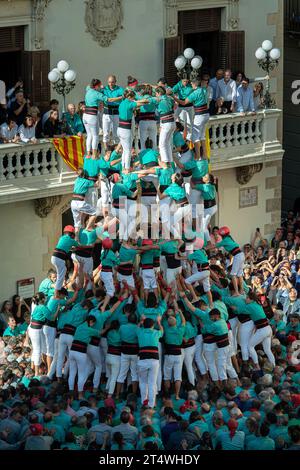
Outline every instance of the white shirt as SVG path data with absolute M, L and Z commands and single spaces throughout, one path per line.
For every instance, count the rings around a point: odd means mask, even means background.
M 16 135 L 18 131 L 18 127 L 16 124 L 11 130 L 9 127 L 7 123 L 3 123 L 0 128 L 0 136 L 8 140 L 12 140 Z
M 26 143 L 30 141 L 35 138 L 35 128 L 34 126 L 30 127 L 24 127 L 24 125 L 21 125 L 18 130 L 18 135 L 19 133 L 22 142 Z
M 217 99 L 221 97 L 223 97 L 225 101 L 229 101 L 236 102 L 237 89 L 236 88 L 236 83 L 235 81 L 231 79 L 226 83 L 225 83 L 224 79 L 218 81 L 217 89 L 216 96 L 217 94 Z
M 4 81 L 0 80 L 0 104 L 2 105 L 6 105 L 6 86 Z

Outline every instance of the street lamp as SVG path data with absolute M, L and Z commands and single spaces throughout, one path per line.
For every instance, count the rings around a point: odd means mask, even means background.
M 48 79 L 52 84 L 54 90 L 59 94 L 63 95 L 63 115 L 66 110 L 66 105 L 65 98 L 68 93 L 75 87 L 76 73 L 75 71 L 69 68 L 69 64 L 64 60 L 60 60 L 55 68 L 50 71 L 48 75 Z
M 270 90 L 270 80 L 269 76 L 271 71 L 278 65 L 281 54 L 280 50 L 277 48 L 273 48 L 273 43 L 269 40 L 264 40 L 261 46 L 256 50 L 255 55 L 258 60 L 258 64 L 260 68 L 266 72 L 268 76 L 267 81 L 265 96 L 264 98 L 265 102 L 265 108 L 271 108 L 275 106 L 275 100 L 271 97 Z
M 180 79 L 187 79 L 191 80 L 197 78 L 199 74 L 199 69 L 201 68 L 203 61 L 202 57 L 195 55 L 195 51 L 191 48 L 186 48 L 183 53 L 183 55 L 178 56 L 175 61 L 174 64 L 177 70 L 177 74 Z

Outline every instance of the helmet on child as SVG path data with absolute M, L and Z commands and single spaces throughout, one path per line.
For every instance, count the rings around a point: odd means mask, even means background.
M 113 240 L 112 240 L 109 238 L 105 238 L 102 242 L 102 247 L 103 249 L 107 249 L 108 250 L 112 248 L 113 244 Z
M 228 235 L 230 235 L 230 229 L 228 227 L 224 226 L 225 227 L 221 227 L 219 230 L 219 236 L 220 234 L 223 238 L 224 237 Z
M 75 233 L 75 229 L 74 226 L 70 225 L 66 225 L 68 226 L 65 226 L 63 232 L 66 233 Z

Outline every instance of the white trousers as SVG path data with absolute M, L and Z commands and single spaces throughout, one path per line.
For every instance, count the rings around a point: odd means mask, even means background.
M 141 396 L 141 403 L 148 399 L 148 406 L 152 408 L 155 406 L 155 399 L 157 391 L 157 380 L 159 365 L 159 361 L 155 359 L 144 359 L 138 361 L 138 368 L 139 384 Z
M 190 384 L 195 385 L 195 375 L 193 366 L 193 362 L 195 354 L 196 347 L 197 346 L 193 345 L 192 346 L 185 348 L 182 349 L 183 356 L 183 360 L 187 373 Z
M 210 272 L 209 270 L 205 270 L 203 271 L 199 271 L 187 278 L 185 281 L 188 284 L 192 284 L 196 282 L 201 282 L 203 286 L 204 292 L 209 292 L 210 290 Z
M 118 127 L 118 131 L 117 131 L 119 139 L 123 149 L 122 156 L 122 169 L 130 169 L 131 164 L 131 160 L 132 138 L 132 134 L 131 129 L 126 129 Z
M 83 123 L 85 127 L 87 135 L 86 140 L 86 150 L 87 152 L 91 152 L 93 150 L 97 150 L 99 141 L 99 125 L 98 114 L 96 115 L 91 115 L 83 113 Z
M 175 381 L 181 381 L 182 379 L 183 354 L 179 354 L 181 355 L 165 355 L 164 358 L 163 374 L 164 380 L 169 381 L 171 381 L 173 377 Z
M 243 269 L 245 258 L 245 256 L 243 252 L 240 252 L 233 257 L 233 260 L 231 272 L 231 276 L 236 276 L 240 277 L 243 276 Z
M 120 370 L 121 358 L 120 356 L 108 353 L 106 357 L 106 373 L 108 380 L 106 385 L 106 389 L 111 396 L 114 393 L 117 380 Z
M 133 289 L 135 288 L 135 284 L 133 275 L 131 275 L 127 276 L 119 273 L 118 272 L 117 277 L 118 280 L 121 284 L 123 280 L 127 282 L 128 286 L 133 288 Z
M 125 354 L 121 353 L 121 357 L 120 368 L 119 374 L 117 380 L 118 383 L 124 383 L 127 377 L 127 375 L 130 369 L 131 378 L 132 382 L 137 382 L 138 380 L 137 366 L 138 360 L 138 356 L 136 355 Z
M 180 265 L 180 267 L 172 269 L 171 268 L 167 268 L 166 273 L 166 280 L 169 287 L 171 284 L 176 281 L 176 276 L 182 272 L 182 268 Z
M 263 349 L 268 358 L 269 362 L 271 362 L 275 367 L 275 359 L 273 354 L 271 350 L 272 330 L 269 325 L 263 328 L 258 329 L 253 333 L 250 339 L 249 346 L 249 350 L 250 356 L 254 363 L 258 365 L 258 357 L 255 348 L 255 346 L 262 343 Z
M 61 378 L 63 374 L 62 375 L 62 370 L 64 365 L 65 357 L 70 355 L 70 350 L 73 340 L 73 335 L 62 333 L 61 333 L 59 337 L 58 346 L 58 354 L 56 370 L 56 374 L 57 378 Z M 66 376 L 66 371 L 64 371 L 64 376 Z
M 173 234 L 175 239 L 181 239 L 182 237 L 182 233 L 181 224 L 184 219 L 185 226 L 189 226 L 191 223 L 192 212 L 191 209 L 192 209 L 190 204 L 187 204 L 187 205 L 179 207 L 178 206 L 173 215 L 173 223 L 171 223 L 171 225 L 170 229 Z
M 173 161 L 173 157 L 172 152 L 173 146 L 172 139 L 175 128 L 175 124 L 174 122 L 171 122 L 167 123 L 161 123 L 160 127 L 159 146 L 159 150 L 161 158 L 161 161 L 167 163 L 167 162 L 171 162 Z
M 54 378 L 56 371 L 58 356 L 58 346 L 59 338 L 55 338 L 54 345 L 54 353 L 51 364 L 50 370 L 47 375 L 51 380 Z
M 101 198 L 102 206 L 107 207 L 108 207 L 110 202 L 111 202 L 111 194 L 114 184 L 109 182 L 106 178 L 105 179 L 101 179 L 100 185 L 101 193 Z
M 39 366 L 41 362 L 42 346 L 42 341 L 43 331 L 41 327 L 41 329 L 37 329 L 31 328 L 29 325 L 28 330 L 28 332 L 30 340 L 31 340 L 32 348 L 31 360 L 34 364 L 35 366 Z
M 244 323 L 240 323 L 239 328 L 239 339 L 238 341 L 240 345 L 241 349 L 242 356 L 242 360 L 245 361 L 249 360 L 249 345 L 252 334 L 254 328 L 254 324 L 252 320 L 250 320 Z
M 66 267 L 65 260 L 63 260 L 55 256 L 51 256 L 51 264 L 55 267 L 57 275 L 57 279 L 56 281 L 55 288 L 56 290 L 60 290 L 63 286 L 67 269 Z
M 148 137 L 152 140 L 153 144 L 153 149 L 157 150 L 157 124 L 155 120 L 141 120 L 139 123 L 139 135 L 141 147 L 141 151 L 146 149 L 145 148 L 145 143 Z
M 72 259 L 78 263 L 79 263 L 82 269 L 83 273 L 84 274 L 88 276 L 89 281 L 87 285 L 86 290 L 92 289 L 93 283 L 92 285 L 93 267 L 93 257 L 82 257 L 74 253 L 71 256 Z
M 100 277 L 104 285 L 104 287 L 108 296 L 113 297 L 115 292 L 115 288 L 113 278 L 113 273 L 111 272 L 102 272 L 101 270 Z
M 112 137 L 115 144 L 119 141 L 117 133 L 119 124 L 119 115 L 115 115 L 103 114 L 102 126 L 103 130 L 103 142 L 106 143 L 110 141 L 110 135 L 112 132 Z
M 232 339 L 233 341 L 231 345 L 234 355 L 238 354 L 237 353 L 237 338 L 239 322 L 237 317 L 233 317 L 235 318 L 229 319 L 229 322 L 231 326 L 232 335 Z
M 92 216 L 96 215 L 96 209 L 92 206 L 85 200 L 81 201 L 77 200 L 72 200 L 71 203 L 71 209 L 75 228 L 81 228 L 82 225 L 81 220 L 81 216 L 82 214 L 86 214 Z
M 205 240 L 208 241 L 210 240 L 210 236 L 208 228 L 212 217 L 213 217 L 214 213 L 215 215 L 219 207 L 216 205 L 212 206 L 212 207 L 204 209 L 203 223 L 204 237 Z
M 216 356 L 217 348 L 216 343 L 209 344 L 204 342 L 203 347 L 204 355 L 206 360 L 211 379 L 214 381 L 218 381 L 218 373 L 216 363 Z
M 187 126 L 187 139 L 191 141 L 192 131 L 192 126 L 194 117 L 194 113 L 193 106 L 188 107 L 184 107 L 178 106 L 175 111 L 174 116 L 175 116 L 175 120 L 179 119 L 179 121 L 183 123 L 186 128 Z
M 207 367 L 204 356 L 203 355 L 203 336 L 201 335 L 197 335 L 195 339 L 195 361 L 199 371 L 200 371 L 201 375 L 205 375 L 207 372 Z
M 85 353 L 71 350 L 69 358 L 70 362 L 70 367 L 68 383 L 69 387 L 69 390 L 74 390 L 76 374 L 78 375 L 77 381 L 78 383 L 78 392 L 83 392 L 84 386 L 89 374 L 89 369 L 88 365 L 87 354 Z
M 87 354 L 94 366 L 93 387 L 95 389 L 99 387 L 102 369 L 102 363 L 100 351 L 100 346 L 96 346 L 89 344 L 87 350 Z
M 44 325 L 43 327 L 43 331 L 45 339 L 46 347 L 46 355 L 53 358 L 55 349 L 54 347 L 56 335 L 57 331 L 55 327 Z
M 208 112 L 204 114 L 200 115 L 195 115 L 194 118 L 192 132 L 192 141 L 193 143 L 201 141 L 206 139 L 206 125 L 208 121 L 210 116 Z
M 86 199 L 87 204 L 88 204 L 96 210 L 97 206 L 98 198 L 98 188 L 92 187 L 90 187 L 85 197 Z
M 227 371 L 230 371 L 230 378 L 234 378 L 238 377 L 231 363 L 230 348 L 230 346 L 228 346 L 221 348 L 217 348 L 217 368 L 219 380 L 227 380 Z
M 107 340 L 105 337 L 101 337 L 100 342 L 100 348 L 102 364 L 102 369 L 103 373 L 106 373 L 106 358 L 108 347 Z
M 154 269 L 142 269 L 142 276 L 144 289 L 149 290 L 156 289 L 157 287 L 157 283 L 155 274 Z
M 199 232 L 203 230 L 203 221 L 204 211 L 203 200 L 201 196 L 201 192 L 195 189 L 190 188 L 190 202 L 192 205 L 192 217 L 193 219 L 197 219 L 197 223 L 201 222 L 201 226 L 196 228 Z

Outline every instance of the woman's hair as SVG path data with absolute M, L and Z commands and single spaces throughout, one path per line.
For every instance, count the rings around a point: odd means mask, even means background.
M 56 110 L 51 110 L 49 114 L 49 119 L 53 118 L 54 114 L 57 114 L 57 120 L 59 116 L 58 115 L 58 111 Z
M 153 437 L 155 435 L 153 427 L 150 425 L 146 425 L 144 426 L 143 426 L 142 430 L 143 434 L 147 437 Z
M 32 114 L 38 114 L 36 115 L 40 116 L 40 111 L 38 107 L 36 106 L 32 106 L 31 108 L 30 106 L 29 113 L 32 117 Z
M 175 178 L 175 183 L 180 186 L 183 186 L 184 180 L 181 174 L 180 173 L 176 173 Z
M 184 131 L 184 127 L 182 123 L 178 121 L 176 123 L 176 130 L 182 132 Z
M 91 80 L 90 86 L 91 88 L 95 88 L 97 86 L 101 85 L 101 80 L 97 79 L 96 80 L 95 78 Z
M 152 89 L 151 85 L 143 85 L 140 91 L 140 93 L 142 96 L 147 95 L 152 95 Z
M 32 301 L 35 305 L 39 305 L 43 300 L 45 300 L 46 297 L 44 293 L 43 292 L 39 292 L 37 293 L 32 297 Z
M 152 149 L 153 147 L 153 143 L 152 139 L 149 138 L 151 137 L 147 137 L 146 141 L 145 142 L 145 148 L 150 149 L 148 148 Z
M 32 116 L 30 115 L 26 115 L 25 119 L 24 117 L 24 121 L 23 123 L 24 127 L 33 127 L 33 121 L 32 124 L 31 126 L 28 126 L 27 122 L 29 119 L 32 120 Z
M 5 311 L 6 305 L 9 303 L 11 303 L 10 300 L 5 300 L 2 305 L 1 309 L 1 313 L 4 313 Z
M 134 91 L 130 90 L 125 90 L 124 95 L 124 97 L 128 99 L 129 98 L 135 99 L 133 98 L 135 98 L 135 94 Z
M 253 301 L 259 304 L 260 304 L 259 300 L 255 292 L 251 290 L 250 289 L 247 295 L 248 298 Z
M 121 449 L 122 451 L 122 449 L 124 445 L 124 439 L 122 433 L 118 432 L 115 432 L 113 435 L 113 440 L 118 446 L 120 451 Z
M 158 86 L 156 89 L 156 93 L 160 94 L 161 95 L 165 95 L 166 93 L 166 89 L 162 86 Z

